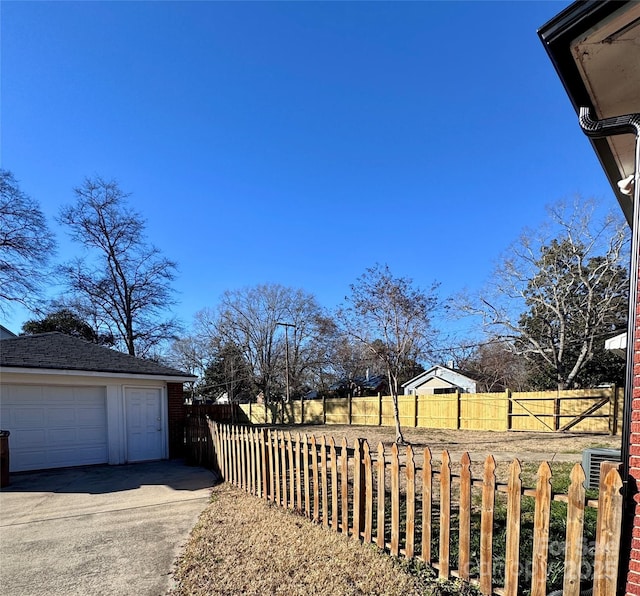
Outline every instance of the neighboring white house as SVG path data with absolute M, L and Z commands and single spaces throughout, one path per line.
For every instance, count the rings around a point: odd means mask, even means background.
M 605 341 L 605 349 L 610 351 L 617 356 L 625 360 L 626 356 L 627 338 L 627 333 L 625 332 L 609 339 Z
M 437 365 L 424 372 L 402 385 L 405 395 L 423 395 L 462 392 L 469 393 L 475 393 L 477 386 L 476 381 L 455 370 L 441 365 Z
M 11 472 L 103 463 L 119 464 L 168 458 L 173 420 L 182 414 L 182 383 L 195 380 L 192 375 L 57 332 L 1 339 L 0 344 L 0 429 L 9 431 L 10 467 Z
M 215 400 L 215 404 L 228 404 L 232 403 L 230 401 L 228 392 L 224 391 L 226 392 L 222 392 Z

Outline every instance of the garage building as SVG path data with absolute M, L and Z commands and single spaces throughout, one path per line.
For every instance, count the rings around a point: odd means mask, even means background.
M 10 431 L 10 472 L 95 464 L 117 464 L 164 459 L 177 454 L 180 446 L 183 416 L 183 382 L 195 381 L 195 377 L 181 371 L 56 332 L 6 338 L 0 341 L 0 429 Z

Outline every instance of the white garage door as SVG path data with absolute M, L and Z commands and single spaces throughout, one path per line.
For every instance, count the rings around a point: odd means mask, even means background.
M 20 471 L 104 463 L 108 461 L 106 400 L 105 387 L 72 387 L 9 385 L 2 385 L 0 399 L 0 429 L 10 431 L 9 443 L 10 449 L 10 471 Z

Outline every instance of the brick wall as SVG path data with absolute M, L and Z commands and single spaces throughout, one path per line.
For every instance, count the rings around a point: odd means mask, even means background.
M 185 413 L 183 387 L 183 383 L 167 383 L 168 407 L 169 458 L 183 457 L 184 453 L 184 427 Z
M 630 557 L 627 577 L 626 594 L 640 596 L 640 493 L 638 489 L 640 485 L 640 304 L 637 304 L 635 317 L 636 339 L 634 351 L 633 399 L 632 404 L 629 455 L 629 462 L 630 482 L 629 491 L 633 499 L 630 517 L 624 522 L 633 525 L 632 533 L 630 537 Z M 625 554 L 623 549 L 622 557 L 624 561 Z

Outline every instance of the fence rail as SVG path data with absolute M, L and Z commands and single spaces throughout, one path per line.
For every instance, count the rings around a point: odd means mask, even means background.
M 595 596 L 609 596 L 616 593 L 622 505 L 620 474 L 615 466 L 604 462 L 598 500 L 587 499 L 584 487 L 585 473 L 579 464 L 574 465 L 566 494 L 553 493 L 551 467 L 545 462 L 538 467 L 535 488 L 523 487 L 521 463 L 516 459 L 509 465 L 506 482 L 498 481 L 496 461 L 489 455 L 476 474 L 468 454 L 464 454 L 459 463 L 452 462 L 446 450 L 437 462 L 428 448 L 416 454 L 410 446 L 402 451 L 394 444 L 389 453 L 381 443 L 372 451 L 365 440 L 357 439 L 352 446 L 321 437 L 284 433 L 270 429 L 219 424 L 195 417 L 188 422 L 187 445 L 196 463 L 215 466 L 226 481 L 284 508 L 293 509 L 329 529 L 376 545 L 393 555 L 419 559 L 432 566 L 442 578 L 458 577 L 478 585 L 483 595 L 547 594 L 547 589 L 561 587 L 564 596 L 578 596 L 588 582 Z M 562 515 L 561 536 L 553 518 Z M 561 586 L 553 577 L 560 569 L 563 573 Z M 586 522 L 595 519 L 595 532 Z
M 514 430 L 551 432 L 562 431 L 618 434 L 623 406 L 622 389 L 613 387 L 591 389 L 545 392 L 510 392 L 473 394 L 469 393 L 409 395 L 399 396 L 399 412 L 401 426 L 410 427 L 480 430 Z M 232 420 L 254 424 L 333 424 L 394 426 L 392 397 L 379 395 L 374 397 L 338 398 L 266 404 L 236 404 L 238 418 Z

